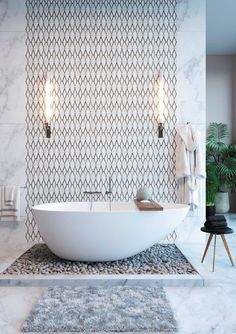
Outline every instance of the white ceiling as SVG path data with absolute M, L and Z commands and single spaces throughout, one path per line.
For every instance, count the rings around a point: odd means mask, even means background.
M 225 55 L 236 54 L 236 0 L 206 0 L 206 36 L 207 36 L 206 40 L 207 54 L 216 55 Z M 193 0 L 191 1 L 197 1 Z

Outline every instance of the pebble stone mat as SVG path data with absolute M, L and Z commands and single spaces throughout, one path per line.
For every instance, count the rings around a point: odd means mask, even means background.
M 19 275 L 36 274 L 40 275 L 73 274 L 82 274 L 86 275 L 91 274 L 177 274 L 181 275 L 185 274 L 198 274 L 198 273 L 177 247 L 175 244 L 157 244 L 136 255 L 123 260 L 108 262 L 96 262 L 92 263 L 76 261 L 70 261 L 61 259 L 54 255 L 44 243 L 40 243 L 33 246 L 22 255 L 1 274 L 4 275 Z

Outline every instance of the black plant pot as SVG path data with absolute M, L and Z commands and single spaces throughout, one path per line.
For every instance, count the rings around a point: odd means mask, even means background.
M 215 214 L 215 205 L 211 206 L 206 206 L 206 217 L 210 216 L 214 216 Z

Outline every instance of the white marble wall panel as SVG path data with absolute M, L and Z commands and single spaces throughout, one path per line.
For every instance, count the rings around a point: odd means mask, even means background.
M 24 189 L 26 180 L 25 171 L 25 144 L 26 140 L 25 133 L 26 101 L 25 92 L 26 88 L 25 84 L 26 74 L 25 69 L 26 63 L 25 54 L 26 48 L 25 44 L 26 32 L 25 34 L 26 21 L 25 17 L 26 11 L 25 0 L 1 0 L 0 3 L 0 145 L 0 185 L 17 185 L 22 187 L 21 194 L 21 213 L 22 219 L 25 214 L 25 191 Z M 9 229 L 11 228 L 11 224 L 9 224 Z
M 205 60 L 206 56 L 205 35 L 205 8 L 206 4 L 205 0 L 177 0 L 177 30 L 177 97 L 176 101 L 177 105 L 177 124 L 180 125 L 190 122 L 193 126 L 198 128 L 201 133 L 201 149 L 203 153 L 203 159 L 205 159 L 205 132 L 206 116 L 205 112 L 206 106 L 205 99 Z M 203 180 L 200 191 L 201 201 L 200 208 L 193 213 L 190 214 L 193 216 L 205 216 L 205 183 Z
M 178 31 L 200 31 L 205 32 L 206 28 L 205 8 L 206 4 L 205 0 L 177 0 L 177 25 Z
M 24 186 L 26 181 L 25 176 L 25 157 L 26 153 L 25 148 L 25 124 L 17 124 L 15 125 L 11 124 L 6 125 L 1 125 L 0 128 L 0 181 L 0 185 L 8 184 L 11 185 Z
M 24 124 L 26 115 L 25 107 L 26 103 L 25 90 L 25 81 L 26 77 L 25 70 L 26 63 L 25 56 L 25 32 L 0 32 L 0 74 L 1 72 L 0 81 L 0 124 L 4 123 L 5 124 Z
M 177 123 L 185 123 L 187 122 L 205 124 L 205 51 L 205 35 L 201 32 L 178 32 L 177 35 L 177 104 Z
M 0 31 L 25 31 L 26 24 L 25 15 L 26 11 L 25 0 L 1 0 L 0 3 Z

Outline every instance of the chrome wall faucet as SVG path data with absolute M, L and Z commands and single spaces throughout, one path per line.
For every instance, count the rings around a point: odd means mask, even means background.
M 100 191 L 85 191 L 82 193 L 91 195 L 96 194 L 102 194 L 102 192 Z
M 84 191 L 83 193 L 86 195 L 102 195 L 102 192 L 100 191 Z M 112 193 L 112 180 L 110 176 L 109 179 L 109 188 L 106 192 L 105 190 L 105 195 L 113 194 Z

